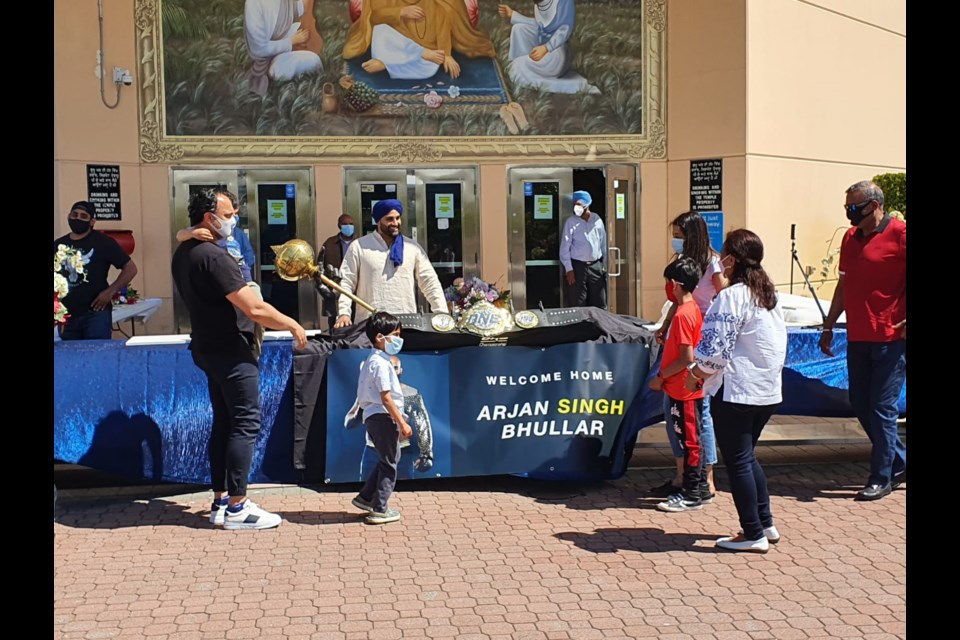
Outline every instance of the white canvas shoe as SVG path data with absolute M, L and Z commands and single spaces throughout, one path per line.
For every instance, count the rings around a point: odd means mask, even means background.
M 216 500 L 212 503 L 209 521 L 210 523 L 216 526 L 222 526 L 224 523 L 227 506 L 227 504 L 219 504 Z
M 775 544 L 780 541 L 781 537 L 775 525 L 773 525 L 770 527 L 764 528 L 763 531 L 765 537 L 770 543 Z M 743 531 L 742 529 L 738 531 L 738 535 L 743 536 Z
M 762 553 L 766 553 L 769 549 L 769 543 L 766 536 L 754 541 L 744 539 L 741 534 L 734 537 L 727 537 L 721 538 L 716 541 L 716 546 L 727 550 L 743 552 Z

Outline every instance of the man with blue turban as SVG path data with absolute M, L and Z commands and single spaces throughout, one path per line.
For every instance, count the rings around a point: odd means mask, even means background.
M 573 205 L 573 214 L 565 221 L 559 252 L 560 261 L 564 268 L 567 287 L 567 306 L 591 306 L 603 309 L 607 308 L 607 273 L 606 269 L 607 239 L 603 220 L 597 214 L 590 211 L 591 195 L 585 191 L 575 191 L 572 196 Z
M 400 232 L 403 207 L 400 201 L 393 199 L 377 201 L 371 211 L 377 230 L 349 244 L 341 266 L 341 287 L 369 303 L 378 310 L 397 314 L 418 312 L 414 287 L 419 289 L 430 305 L 432 312 L 447 312 L 447 305 L 439 279 L 425 251 L 418 243 Z M 341 296 L 339 302 L 339 315 L 333 328 L 340 328 L 351 324 L 351 300 L 346 296 Z M 358 305 L 355 320 L 362 321 L 372 313 Z

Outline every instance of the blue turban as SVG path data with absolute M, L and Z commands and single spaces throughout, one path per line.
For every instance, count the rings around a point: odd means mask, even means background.
M 394 199 L 379 200 L 374 206 L 372 210 L 372 217 L 374 222 L 377 223 L 392 210 L 396 210 L 402 217 L 403 211 L 403 207 L 401 201 Z
M 400 201 L 395 199 L 387 199 L 376 202 L 372 210 L 372 217 L 374 222 L 377 223 L 386 215 L 395 209 L 402 217 L 403 211 L 403 207 Z M 400 267 L 403 262 L 403 254 L 404 242 L 402 233 L 397 236 L 392 245 L 390 251 L 389 256 L 395 267 Z
M 572 196 L 573 202 L 581 201 L 585 206 L 589 206 L 592 202 L 592 198 L 590 194 L 586 191 L 575 191 Z

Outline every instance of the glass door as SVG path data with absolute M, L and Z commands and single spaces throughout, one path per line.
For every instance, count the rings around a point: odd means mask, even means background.
M 455 169 L 415 169 L 411 171 L 415 179 L 415 191 L 416 225 L 420 232 L 419 243 L 425 249 L 443 287 L 451 285 L 456 278 L 478 276 L 480 271 L 479 220 L 476 193 L 476 168 L 459 168 Z
M 376 226 L 372 219 L 372 208 L 378 201 L 386 199 L 398 199 L 404 207 L 401 223 L 401 231 L 410 238 L 417 239 L 417 231 L 413 213 L 409 211 L 407 188 L 407 173 L 405 169 L 388 168 L 384 169 L 368 168 L 348 168 L 344 169 L 344 203 L 343 212 L 354 217 L 358 237 L 373 232 Z
M 273 247 L 295 238 L 305 240 L 316 250 L 315 209 L 313 204 L 312 173 L 309 169 L 252 169 L 239 172 L 245 181 L 247 220 L 250 225 L 250 239 L 256 253 L 256 273 L 265 300 L 283 313 L 295 319 L 308 329 L 317 328 L 318 308 L 319 301 L 313 284 L 303 280 L 292 282 L 284 280 L 276 273 L 274 264 L 275 258 Z
M 606 228 L 608 239 L 608 308 L 613 313 L 636 315 L 637 310 L 636 299 L 636 266 L 635 245 L 633 237 L 637 215 L 638 190 L 637 185 L 637 167 L 633 165 L 610 165 L 606 168 L 607 194 L 607 205 Z
M 564 306 L 564 271 L 559 260 L 559 248 L 565 212 L 569 210 L 569 200 L 573 190 L 572 168 L 510 168 L 508 174 L 508 235 L 510 270 L 510 285 L 515 309 L 538 308 L 558 308 Z

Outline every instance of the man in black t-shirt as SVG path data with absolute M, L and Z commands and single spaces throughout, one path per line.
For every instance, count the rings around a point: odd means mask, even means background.
M 213 423 L 208 449 L 214 498 L 209 522 L 227 529 L 264 529 L 278 526 L 282 520 L 280 516 L 264 510 L 245 497 L 256 438 L 260 428 L 259 377 L 258 362 L 252 351 L 255 321 L 271 329 L 291 331 L 298 349 L 306 346 L 306 333 L 298 323 L 258 297 L 243 278 L 239 264 L 214 241 L 190 239 L 179 245 L 173 256 L 172 269 L 174 283 L 187 307 L 192 328 L 190 348 L 194 363 L 206 373 L 213 412 Z M 191 198 L 188 208 L 190 225 L 207 229 L 215 239 L 230 237 L 237 221 L 236 213 L 227 195 L 212 189 L 203 189 Z
M 59 245 L 65 245 L 79 251 L 84 263 L 84 274 L 78 274 L 68 265 L 62 272 L 69 284 L 69 291 L 62 301 L 69 314 L 67 322 L 59 327 L 61 340 L 110 339 L 112 334 L 112 300 L 114 295 L 130 283 L 137 273 L 137 266 L 114 239 L 94 229 L 96 212 L 93 203 L 80 201 L 72 205 L 68 218 L 71 233 L 56 239 L 53 246 L 55 256 Z M 107 277 L 111 266 L 121 270 L 112 284 L 108 284 Z

